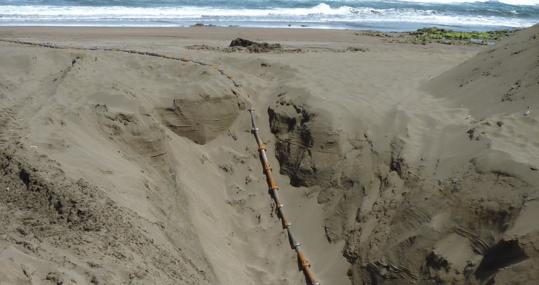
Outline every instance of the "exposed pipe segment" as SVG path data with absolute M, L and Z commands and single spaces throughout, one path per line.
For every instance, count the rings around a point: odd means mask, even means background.
M 282 222 L 282 226 L 287 232 L 291 248 L 296 252 L 299 264 L 307 280 L 308 284 L 315 285 L 320 285 L 320 282 L 317 281 L 311 269 L 311 265 L 301 249 L 300 250 L 301 243 L 295 239 L 291 228 L 291 224 L 286 217 L 283 210 L 284 205 L 279 198 L 278 191 L 279 188 L 273 177 L 271 168 L 268 161 L 266 151 L 266 146 L 259 137 L 259 129 L 256 127 L 254 113 L 254 109 L 249 109 L 252 127 L 251 132 L 255 138 L 258 146 L 259 156 L 269 189 L 269 192 L 275 203 L 277 212 Z

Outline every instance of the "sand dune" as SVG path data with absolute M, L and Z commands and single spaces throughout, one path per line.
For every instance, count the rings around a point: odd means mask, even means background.
M 523 112 L 529 107 L 537 106 L 539 91 L 537 81 L 539 74 L 537 58 L 539 51 L 539 27 L 535 26 L 518 33 L 509 40 L 498 44 L 459 66 L 433 80 L 428 87 L 437 95 L 451 98 L 455 103 L 463 105 L 469 109 L 475 117 L 480 118 L 498 113 L 504 113 Z
M 536 284 L 539 279 L 538 189 L 539 185 L 538 78 L 538 29 L 537 25 L 491 47 L 400 44 L 348 31 L 322 31 L 202 28 L 182 29 L 74 29 L 0 28 L 0 166 L 0 283 L 25 284 L 306 284 L 270 203 L 246 109 L 254 108 L 289 215 L 321 284 Z M 238 37 L 281 42 L 283 49 L 262 53 L 226 49 L 230 40 Z

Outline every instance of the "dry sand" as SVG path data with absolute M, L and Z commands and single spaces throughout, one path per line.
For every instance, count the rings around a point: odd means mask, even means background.
M 351 31 L 219 28 L 157 29 L 51 28 L 0 28 L 0 284 L 306 284 L 271 205 L 252 135 L 247 108 L 254 107 L 292 224 L 322 284 L 535 284 L 539 283 L 539 25 L 491 47 L 389 43 L 382 38 L 367 36 Z M 282 49 L 261 54 L 226 47 L 236 37 L 282 43 Z

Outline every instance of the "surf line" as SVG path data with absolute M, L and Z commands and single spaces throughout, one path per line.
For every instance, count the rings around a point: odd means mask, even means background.
M 87 47 L 82 47 L 62 46 L 49 43 L 43 43 L 29 42 L 17 40 L 1 39 L 0 38 L 0 42 L 4 42 L 23 45 L 54 49 L 71 50 L 98 51 L 116 52 L 120 52 L 154 57 L 185 62 L 193 63 L 198 65 L 212 68 L 218 72 L 222 75 L 226 77 L 232 82 L 235 87 L 239 88 L 240 84 L 235 81 L 232 76 L 228 74 L 222 69 L 215 65 L 210 64 L 196 60 L 190 59 L 183 57 L 178 57 L 170 56 L 153 52 L 142 51 L 126 49 L 112 48 Z
M 268 161 L 266 151 L 266 146 L 261 139 L 258 132 L 259 130 L 256 126 L 255 122 L 254 109 L 249 109 L 251 120 L 251 126 L 252 124 L 251 132 L 254 136 L 258 146 L 259 156 L 269 189 L 270 195 L 273 199 L 275 203 L 277 212 L 281 220 L 283 229 L 287 231 L 289 242 L 292 249 L 296 252 L 299 264 L 309 285 L 320 285 L 311 269 L 311 265 L 300 247 L 301 243 L 295 239 L 291 227 L 292 224 L 287 219 L 283 209 L 284 205 L 280 200 L 277 192 L 279 188 L 273 177 L 271 168 Z

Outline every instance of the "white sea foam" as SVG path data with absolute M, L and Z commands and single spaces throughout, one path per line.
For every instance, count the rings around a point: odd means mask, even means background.
M 512 5 L 521 6 L 530 6 L 539 5 L 539 0 L 378 0 L 381 2 L 395 3 L 402 2 L 428 3 L 431 4 L 452 4 L 473 3 L 477 3 L 494 2 Z M 367 0 L 326 0 L 326 2 L 333 2 L 333 1 L 349 3 L 361 3 Z
M 234 9 L 199 7 L 133 7 L 111 6 L 107 7 L 73 6 L 37 6 L 33 5 L 21 6 L 12 5 L 0 6 L 0 25 L 15 25 L 26 22 L 36 24 L 53 24 L 57 22 L 71 22 L 75 23 L 88 22 L 96 23 L 101 21 L 105 25 L 109 22 L 126 20 L 128 25 L 141 25 L 140 21 L 192 21 L 203 20 L 207 21 L 250 22 L 324 23 L 338 22 L 349 23 L 388 23 L 393 22 L 434 24 L 464 26 L 487 26 L 526 27 L 534 24 L 534 20 L 511 17 L 506 17 L 471 15 L 445 14 L 434 10 L 422 10 L 407 8 L 376 9 L 367 7 L 355 8 L 344 6 L 333 8 L 326 4 L 322 3 L 310 8 L 282 8 L 260 9 Z
M 429 3 L 445 4 L 462 3 L 473 3 L 496 2 L 513 5 L 528 6 L 539 5 L 539 0 L 485 0 L 399 0 L 397 1 L 406 2 Z
M 85 17 L 172 17 L 176 18 L 180 17 L 227 16 L 251 16 L 255 17 L 276 15 L 291 16 L 304 16 L 321 14 L 328 15 L 345 15 L 350 14 L 350 7 L 345 6 L 337 8 L 332 8 L 324 2 L 311 8 L 285 8 L 263 9 L 229 9 L 205 7 L 188 6 L 184 7 L 146 7 L 102 6 L 97 7 L 93 6 L 40 6 L 36 5 L 20 6 L 12 5 L 0 6 L 0 16 L 42 17 L 53 16 L 58 17 L 70 17 L 74 16 Z

